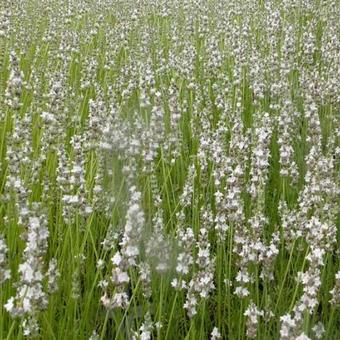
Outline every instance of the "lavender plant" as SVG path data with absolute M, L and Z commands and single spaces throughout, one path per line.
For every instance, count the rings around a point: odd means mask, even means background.
M 274 339 L 291 340 L 340 338 L 339 161 L 340 72 L 339 1 L 275 0 L 96 0 L 2 0 L 0 4 L 0 339 Z

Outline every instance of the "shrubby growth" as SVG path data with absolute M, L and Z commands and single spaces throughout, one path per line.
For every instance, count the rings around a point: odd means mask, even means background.
M 337 1 L 275 0 L 170 0 L 78 0 L 16 1 L 2 0 L 0 7 L 0 339 L 225 339 L 339 339 L 340 310 L 339 212 L 338 208 L 339 180 L 340 49 L 339 34 L 340 7 Z

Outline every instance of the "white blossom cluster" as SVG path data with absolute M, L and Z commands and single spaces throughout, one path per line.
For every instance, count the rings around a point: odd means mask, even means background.
M 110 309 L 120 307 L 126 307 L 128 303 L 129 299 L 126 288 L 130 281 L 130 277 L 128 272 L 130 268 L 137 266 L 137 261 L 140 254 L 140 248 L 141 234 L 143 230 L 144 223 L 144 214 L 140 207 L 141 192 L 136 191 L 136 187 L 130 187 L 130 201 L 126 216 L 126 220 L 122 240 L 119 244 L 120 248 L 113 256 L 111 259 L 113 266 L 110 280 L 113 285 L 114 289 L 112 297 L 109 296 L 107 290 L 108 282 L 102 282 L 101 285 L 105 292 L 101 299 L 101 301 L 106 308 Z M 141 271 L 142 277 L 147 269 L 142 267 Z
M 52 263 L 47 273 L 44 272 L 44 264 L 42 260 L 47 250 L 47 244 L 49 233 L 47 227 L 46 219 L 44 215 L 39 216 L 32 212 L 28 219 L 26 242 L 26 246 L 24 250 L 24 261 L 19 266 L 18 271 L 20 275 L 20 280 L 17 284 L 16 295 L 9 298 L 5 306 L 6 310 L 12 315 L 21 317 L 25 335 L 37 334 L 39 328 L 37 320 L 39 311 L 46 309 L 48 304 L 48 293 L 52 293 L 56 291 L 56 280 L 58 276 L 56 265 Z M 44 285 L 44 280 L 47 276 L 49 283 L 49 290 L 45 292 Z M 35 209 L 39 209 L 38 205 Z
M 0 284 L 4 283 L 6 280 L 10 279 L 11 275 L 10 270 L 8 266 L 8 261 L 7 257 L 8 252 L 8 248 L 3 237 L 1 235 L 0 237 Z

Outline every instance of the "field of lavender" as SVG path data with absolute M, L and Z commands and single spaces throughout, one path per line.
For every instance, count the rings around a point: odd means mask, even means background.
M 276 339 L 289 340 L 340 339 L 340 220 L 339 216 L 340 96 L 340 3 L 335 0 L 44 0 L 0 0 L 0 339 L 143 339 L 193 339 Z

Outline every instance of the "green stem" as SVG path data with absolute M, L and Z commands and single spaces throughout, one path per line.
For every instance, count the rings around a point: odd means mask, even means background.
M 277 309 L 279 305 L 280 300 L 282 295 L 283 290 L 288 274 L 292 260 L 294 248 L 295 248 L 295 244 L 296 240 L 295 239 L 292 245 L 288 262 L 280 288 L 279 293 L 276 304 L 274 310 L 275 312 L 273 313 L 277 313 Z
M 176 292 L 172 306 L 172 307 L 168 323 L 168 325 L 166 333 L 165 340 L 169 339 L 168 338 L 169 333 L 170 329 L 173 316 L 175 308 L 178 295 L 178 294 L 177 290 Z

